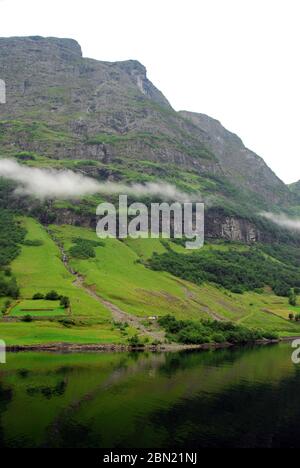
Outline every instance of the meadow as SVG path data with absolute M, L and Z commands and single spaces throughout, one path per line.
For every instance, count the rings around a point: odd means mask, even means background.
M 125 329 L 115 322 L 109 304 L 117 307 L 130 317 L 136 317 L 147 325 L 148 316 L 161 317 L 170 314 L 179 319 L 199 320 L 204 319 L 228 320 L 250 328 L 260 328 L 284 336 L 300 334 L 300 324 L 289 320 L 289 312 L 297 313 L 300 308 L 289 306 L 287 298 L 276 296 L 268 287 L 259 292 L 249 291 L 239 294 L 229 291 L 220 285 L 207 282 L 198 285 L 163 271 L 154 271 L 147 267 L 146 262 L 156 253 L 160 255 L 172 250 L 180 254 L 190 255 L 181 245 L 157 239 L 143 239 L 119 241 L 115 239 L 99 240 L 93 230 L 81 227 L 52 225 L 47 229 L 32 218 L 21 218 L 21 223 L 27 232 L 25 244 L 21 245 L 20 255 L 11 263 L 11 268 L 20 289 L 20 304 L 13 303 L 9 315 L 20 321 L 12 322 L 4 321 L 0 322 L 0 336 L 10 344 L 34 344 L 50 342 L 87 343 L 126 343 L 137 331 L 134 324 Z M 70 298 L 69 322 L 64 322 L 64 311 L 58 307 L 48 320 L 41 311 L 34 312 L 34 321 L 26 324 L 20 320 L 24 314 L 21 309 L 31 308 L 32 304 L 31 299 L 35 293 L 45 294 L 54 289 L 59 294 Z M 92 247 L 95 255 L 88 258 L 76 258 L 77 250 L 71 249 L 79 243 L 78 238 L 88 241 Z M 204 246 L 204 251 L 227 251 L 229 247 L 225 244 L 217 243 Z M 58 245 L 62 245 L 70 266 L 78 275 L 72 275 L 63 262 L 62 253 Z M 242 252 L 248 247 L 237 245 L 233 247 Z M 1 298 L 0 305 L 4 304 L 6 298 Z M 79 276 L 82 281 L 82 285 L 76 280 Z M 33 308 L 43 308 L 36 303 Z
M 19 301 L 12 309 L 9 315 L 13 317 L 24 317 L 25 315 L 29 315 L 33 317 L 49 317 L 64 315 L 68 314 L 68 310 L 61 306 L 59 301 L 34 300 L 25 300 L 27 299 Z

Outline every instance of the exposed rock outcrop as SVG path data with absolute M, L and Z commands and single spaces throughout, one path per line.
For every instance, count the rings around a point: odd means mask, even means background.
M 112 63 L 83 58 L 80 45 L 72 39 L 44 38 L 38 36 L 22 38 L 0 38 L 0 78 L 6 80 L 7 103 L 0 106 L 0 157 L 24 157 L 24 151 L 39 165 L 72 168 L 101 180 L 145 181 L 159 179 L 180 185 L 183 189 L 199 191 L 211 201 L 228 202 L 238 214 L 241 206 L 254 213 L 258 209 L 271 209 L 276 205 L 287 207 L 296 196 L 269 168 L 262 159 L 244 146 L 240 138 L 228 131 L 217 121 L 205 115 L 186 112 L 175 112 L 165 97 L 147 78 L 146 67 L 134 60 Z M 262 237 L 257 227 L 238 216 L 208 219 L 208 233 L 210 237 L 252 242 Z M 67 212 L 60 215 L 72 224 L 93 223 Z

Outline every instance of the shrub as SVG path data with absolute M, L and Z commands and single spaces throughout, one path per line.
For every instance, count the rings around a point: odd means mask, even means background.
M 25 240 L 23 241 L 23 245 L 28 246 L 32 246 L 36 247 L 41 246 L 43 245 L 43 241 L 36 239 L 38 240 Z
M 196 328 L 192 326 L 188 326 L 180 331 L 177 336 L 177 340 L 182 343 L 187 344 L 201 344 L 208 343 L 210 342 L 210 338 L 209 334 L 205 334 L 205 332 Z
M 14 277 L 7 283 L 6 294 L 7 295 L 15 299 L 17 299 L 19 296 L 20 291 L 15 278 Z
M 134 335 L 128 339 L 128 343 L 134 348 L 135 347 L 139 347 L 143 346 L 143 344 L 140 339 L 138 335 L 136 334 Z
M 26 316 L 22 317 L 21 321 L 22 319 L 22 322 L 24 322 L 28 323 L 33 321 L 33 320 L 32 316 L 28 314 L 29 315 L 24 315 Z
M 14 154 L 16 155 L 14 156 L 20 160 L 25 161 L 34 160 L 36 159 L 34 154 L 33 153 L 24 151 L 25 152 L 21 152 Z
M 165 330 L 170 340 L 173 341 L 186 344 L 202 344 L 212 342 L 220 343 L 225 342 L 229 342 L 233 344 L 240 344 L 254 342 L 263 338 L 270 339 L 270 332 L 266 332 L 261 330 L 253 330 L 233 323 L 228 321 L 224 322 L 208 320 L 193 321 L 189 320 L 178 320 L 174 317 L 170 315 L 159 318 L 159 323 Z M 275 336 L 272 333 L 272 338 Z
M 57 321 L 65 327 L 68 328 L 70 328 L 75 325 L 75 324 L 74 320 L 73 320 L 69 318 L 62 318 Z
M 41 293 L 37 293 L 32 296 L 32 300 L 42 300 L 46 297 Z
M 70 255 L 73 257 L 81 259 L 95 258 L 96 255 L 95 254 L 93 247 L 90 246 L 85 244 L 78 244 L 74 246 L 69 250 Z
M 60 299 L 60 297 L 58 293 L 55 291 L 54 290 L 50 291 L 50 292 L 46 294 L 45 299 L 51 301 L 55 301 Z
M 85 239 L 77 238 L 73 238 L 72 240 L 75 245 L 70 248 L 69 252 L 72 257 L 83 259 L 94 258 L 95 258 L 96 254 L 94 249 L 97 247 L 102 246 L 105 244 L 103 243 L 104 242 Z
M 64 307 L 66 309 L 70 307 L 70 301 L 69 297 L 65 296 L 62 296 L 60 300 L 60 305 Z
M 226 342 L 226 338 L 225 334 L 219 333 L 214 333 L 212 336 L 212 341 L 216 343 L 224 343 Z
M 279 336 L 278 335 L 276 332 L 266 331 L 264 331 L 264 338 L 271 340 L 277 340 Z

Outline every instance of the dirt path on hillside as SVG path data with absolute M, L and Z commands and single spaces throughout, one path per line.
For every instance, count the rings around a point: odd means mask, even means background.
M 92 287 L 85 284 L 85 278 L 77 272 L 70 266 L 68 257 L 61 242 L 53 236 L 53 234 L 50 230 L 46 230 L 59 249 L 61 254 L 61 259 L 65 267 L 75 278 L 73 284 L 79 288 L 82 289 L 90 296 L 110 311 L 115 322 L 126 323 L 135 328 L 142 334 L 149 337 L 153 341 L 158 341 L 163 342 L 165 338 L 165 332 L 157 328 L 157 330 L 151 330 L 144 326 L 142 322 L 146 318 L 140 318 L 124 311 L 114 304 L 100 296 Z M 156 328 L 155 323 L 154 326 Z
M 201 307 L 201 312 L 204 312 L 208 314 L 213 320 L 220 321 L 224 320 L 224 318 L 220 316 L 215 312 L 214 312 L 206 305 L 200 302 L 200 301 L 197 297 L 192 291 L 188 289 L 186 285 L 185 285 L 180 281 L 178 281 L 179 283 L 183 288 L 187 299 L 191 300 L 199 306 Z
M 96 292 L 94 291 L 92 287 L 84 284 L 84 277 L 76 273 L 76 279 L 73 284 L 82 289 L 111 312 L 113 317 L 114 321 L 122 323 L 128 323 L 128 325 L 134 327 L 141 333 L 147 336 L 153 340 L 163 341 L 165 336 L 163 331 L 157 330 L 150 330 L 145 327 L 141 322 L 146 319 L 137 317 L 122 310 L 119 307 L 103 298 Z

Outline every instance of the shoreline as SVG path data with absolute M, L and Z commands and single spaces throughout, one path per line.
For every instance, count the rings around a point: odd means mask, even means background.
M 27 352 L 32 351 L 61 353 L 84 352 L 165 352 L 173 352 L 193 350 L 213 350 L 254 345 L 263 345 L 278 344 L 282 342 L 289 342 L 300 338 L 299 336 L 292 336 L 290 337 L 283 337 L 279 339 L 269 340 L 258 340 L 241 344 L 223 343 L 209 343 L 196 345 L 172 344 L 168 344 L 156 346 L 148 345 L 136 347 L 124 344 L 87 344 L 65 343 L 50 343 L 26 345 L 7 345 L 6 350 L 8 352 Z

